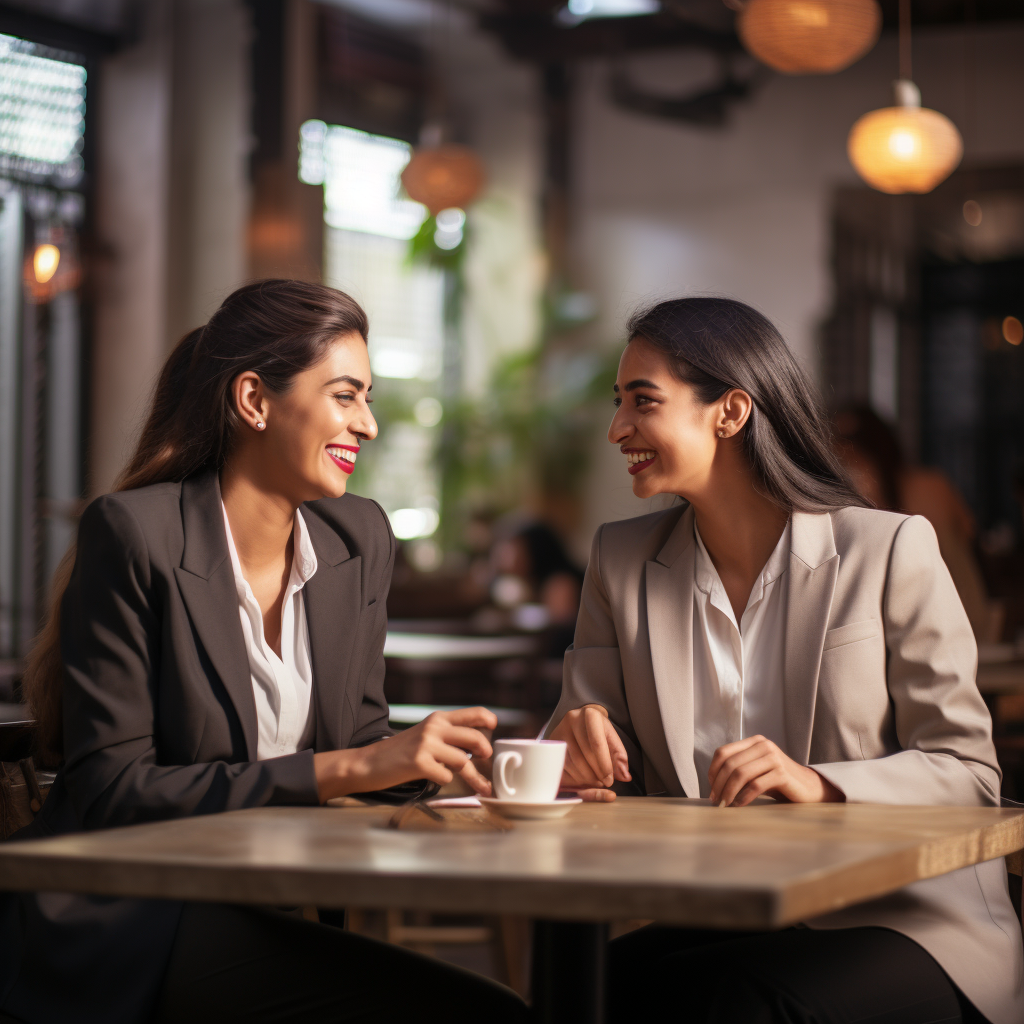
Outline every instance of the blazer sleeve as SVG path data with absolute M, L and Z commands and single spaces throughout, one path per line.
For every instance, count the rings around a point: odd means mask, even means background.
M 900 752 L 878 759 L 812 766 L 854 802 L 932 805 L 999 805 L 1001 775 L 991 737 L 991 717 L 976 685 L 977 650 L 973 632 L 941 554 L 933 527 L 925 518 L 917 516 L 906 519 L 898 530 L 892 546 L 882 609 L 887 656 L 887 680 Z
M 368 627 L 372 639 L 367 646 L 368 654 L 362 674 L 364 685 L 361 700 L 355 715 L 355 726 L 349 747 L 363 746 L 391 736 L 393 732 L 389 727 L 389 708 L 384 692 L 385 667 L 384 650 L 388 623 L 387 602 L 393 571 L 397 546 L 387 515 L 378 503 L 374 503 L 383 521 L 383 533 L 387 539 L 387 557 L 366 611 L 369 618 Z
M 629 758 L 631 774 L 636 778 L 643 778 L 643 762 L 639 743 L 634 732 L 625 693 L 623 671 L 616 629 L 609 599 L 601 574 L 601 548 L 604 525 L 596 533 L 582 588 L 580 608 L 573 643 L 566 651 L 563 664 L 563 679 L 561 697 L 546 729 L 546 735 L 553 730 L 568 712 L 588 704 L 597 704 L 604 707 L 623 742 Z
M 88 829 L 272 804 L 314 804 L 319 801 L 311 751 L 256 762 L 167 765 L 158 764 L 154 736 L 159 691 L 158 666 L 163 635 L 159 588 L 155 586 L 145 539 L 132 511 L 113 494 L 91 503 L 80 523 L 76 563 L 61 605 L 61 652 L 64 665 L 63 707 L 65 752 L 64 781 L 79 821 Z

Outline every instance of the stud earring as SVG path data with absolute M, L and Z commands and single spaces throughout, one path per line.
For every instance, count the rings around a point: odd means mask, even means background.
M 721 438 L 725 438 L 727 433 L 723 430 L 719 430 L 717 435 Z
M 260 430 L 264 429 L 265 425 L 265 424 L 262 420 L 258 420 L 255 425 L 258 430 Z

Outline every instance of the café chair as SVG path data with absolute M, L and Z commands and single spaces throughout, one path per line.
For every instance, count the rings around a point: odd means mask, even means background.
M 29 824 L 41 808 L 53 780 L 53 773 L 40 771 L 34 762 L 33 753 L 35 723 L 25 705 L 3 701 L 0 705 L 0 840 L 6 839 L 17 830 Z

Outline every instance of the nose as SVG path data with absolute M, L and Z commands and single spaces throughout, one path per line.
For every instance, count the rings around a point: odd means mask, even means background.
M 610 425 L 607 436 L 609 442 L 615 445 L 620 445 L 626 442 L 633 433 L 633 427 L 628 421 L 627 413 L 624 407 L 621 406 L 617 408 Z
M 359 412 L 349 427 L 350 432 L 363 440 L 372 440 L 377 436 L 378 428 L 376 421 L 367 405 L 363 402 L 360 407 Z

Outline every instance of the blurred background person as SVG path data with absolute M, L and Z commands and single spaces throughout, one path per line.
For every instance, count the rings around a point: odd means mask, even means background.
M 495 575 L 490 591 L 496 605 L 520 609 L 513 619 L 521 626 L 528 628 L 533 623 L 547 627 L 550 639 L 549 648 L 552 656 L 560 656 L 571 642 L 579 607 L 583 573 L 570 558 L 562 541 L 549 525 L 539 521 L 518 528 L 509 536 L 496 541 L 490 554 Z
M 938 469 L 908 464 L 894 430 L 869 406 L 857 403 L 840 410 L 835 417 L 834 426 L 837 452 L 859 492 L 878 508 L 925 516 L 935 529 L 943 558 L 949 569 L 979 643 L 994 643 L 1001 639 L 1004 620 L 1004 606 L 989 596 L 974 548 L 976 533 L 975 519 L 962 496 L 945 473 Z

